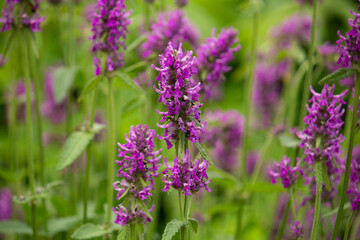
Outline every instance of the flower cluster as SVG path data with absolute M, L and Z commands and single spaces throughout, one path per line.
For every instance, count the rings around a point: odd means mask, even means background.
M 134 210 L 129 210 L 123 206 L 121 205 L 116 206 L 118 207 L 113 208 L 114 213 L 115 211 L 116 217 L 114 223 L 124 226 L 127 224 L 132 224 L 141 223 L 145 224 L 147 222 L 151 222 L 151 218 L 142 210 L 140 209 L 136 206 Z M 150 212 L 153 210 L 154 206 L 148 211 Z
M 341 35 L 340 31 L 338 31 L 338 34 L 340 38 L 336 43 L 337 45 L 337 50 L 340 56 L 337 62 L 338 64 L 342 64 L 345 67 L 357 66 L 360 60 L 360 14 L 356 13 L 351 10 L 350 9 L 350 13 L 356 18 L 352 19 L 349 19 L 348 23 L 349 25 L 352 29 L 348 32 L 346 32 L 345 36 Z
M 30 28 L 34 32 L 41 31 L 41 23 L 44 21 L 45 17 L 40 17 L 38 13 L 39 9 L 39 0 L 34 0 L 34 2 L 27 0 L 23 1 L 17 0 L 6 0 L 4 8 L 2 11 L 2 17 L 0 18 L 0 22 L 4 24 L 1 29 L 2 32 L 7 31 L 15 27 L 21 27 L 17 25 L 20 24 L 24 27 Z M 16 19 L 20 19 L 18 24 Z M 19 16 L 15 15 L 19 13 Z
M 116 176 L 123 178 L 122 182 L 118 181 L 113 184 L 114 189 L 118 192 L 116 199 L 118 199 L 128 192 L 134 197 L 143 200 L 152 195 L 149 191 L 153 189 L 154 183 L 153 178 L 158 176 L 157 170 L 159 166 L 158 162 L 162 155 L 157 156 L 162 150 L 154 151 L 154 145 L 153 140 L 156 130 L 150 129 L 145 124 L 143 128 L 141 124 L 136 126 L 136 127 L 132 126 L 128 136 L 126 134 L 124 139 L 128 142 L 124 144 L 118 143 L 119 149 L 119 157 L 123 159 L 116 161 L 120 167 Z M 146 185 L 147 181 L 150 184 Z
M 166 169 L 162 173 L 165 175 L 161 178 L 165 184 L 163 191 L 166 191 L 172 187 L 177 190 L 183 191 L 186 197 L 196 193 L 203 188 L 210 192 L 210 190 L 207 185 L 209 184 L 211 179 L 209 179 L 207 175 L 207 171 L 209 163 L 207 161 L 198 159 L 196 160 L 195 164 L 191 161 L 191 157 L 188 150 L 182 159 L 175 157 L 174 161 L 174 165 L 172 168 L 167 162 L 165 157 L 164 160 L 164 164 L 166 165 Z
M 0 190 L 0 221 L 3 221 L 11 219 L 12 215 L 12 196 L 11 192 L 9 188 L 4 188 Z
M 298 158 L 297 159 L 297 163 L 295 167 L 291 167 L 291 159 L 285 156 L 284 157 L 280 162 L 280 164 L 276 162 L 275 161 L 273 166 L 269 167 L 269 175 L 270 175 L 272 179 L 272 183 L 275 184 L 277 180 L 277 178 L 280 178 L 284 187 L 285 188 L 289 188 L 295 184 L 298 176 L 297 175 L 299 172 L 302 176 L 303 172 L 301 168 L 300 170 L 300 162 Z
M 273 65 L 270 65 L 266 63 L 261 63 L 256 66 L 255 71 L 255 80 L 253 94 L 254 105 L 261 116 L 262 122 L 261 124 L 265 127 L 269 127 L 272 122 L 273 116 L 277 111 L 282 91 L 284 78 L 285 78 L 289 68 L 289 62 L 285 60 L 280 62 Z
M 359 211 L 360 209 L 360 193 L 358 187 L 358 185 L 360 181 L 360 147 L 358 146 L 353 149 L 353 154 L 351 168 L 351 173 L 349 185 L 347 192 L 348 195 L 350 199 L 352 208 L 350 209 L 353 211 Z
M 58 103 L 55 98 L 54 87 L 54 69 L 51 69 L 46 73 L 45 80 L 44 92 L 45 96 L 45 100 L 42 106 L 41 111 L 42 109 L 42 114 L 55 124 L 59 124 L 60 123 L 65 119 L 66 115 L 67 99 L 65 99 L 62 101 Z
M 295 221 L 293 225 L 290 226 L 290 228 L 293 234 L 293 239 L 296 240 L 300 240 L 304 239 L 304 225 L 298 221 Z
M 229 62 L 234 59 L 234 53 L 240 50 L 241 45 L 232 46 L 238 42 L 237 38 L 238 32 L 231 27 L 230 28 L 221 30 L 220 34 L 216 38 L 216 29 L 212 29 L 212 37 L 206 39 L 206 43 L 202 44 L 197 51 L 198 61 L 197 60 L 198 73 L 200 80 L 202 84 L 201 95 L 206 98 L 215 98 L 219 95 L 217 91 L 220 83 L 225 80 L 225 73 L 231 70 L 231 66 L 228 66 Z
M 212 158 L 216 160 L 217 165 L 222 169 L 226 171 L 231 172 L 234 168 L 236 163 L 236 159 L 238 151 L 241 146 L 241 140 L 242 140 L 244 120 L 242 116 L 236 111 L 232 111 L 222 112 L 219 110 L 205 114 L 205 119 L 207 120 L 207 124 L 202 135 L 201 134 L 200 141 L 204 143 L 212 149 Z
M 96 7 L 94 9 L 92 20 L 92 32 L 93 34 L 90 38 L 93 44 L 91 49 L 93 53 L 98 54 L 101 52 L 106 54 L 106 65 L 105 69 L 101 69 L 101 59 L 98 55 L 92 59 L 96 68 L 95 75 L 100 75 L 102 71 L 106 72 L 110 72 L 120 68 L 123 66 L 123 53 L 119 51 L 122 47 L 125 50 L 126 46 L 124 42 L 128 33 L 127 27 L 131 21 L 129 17 L 132 11 L 126 11 L 126 7 L 124 3 L 125 0 L 98 0 Z
M 146 58 L 147 57 L 154 53 L 157 55 L 163 53 L 167 47 L 168 43 L 171 42 L 174 48 L 177 48 L 181 42 L 188 42 L 193 47 L 197 47 L 197 36 L 196 32 L 193 27 L 184 16 L 182 11 L 178 10 L 177 11 L 171 12 L 160 13 L 157 18 L 156 22 L 151 25 L 151 31 L 146 33 L 147 41 L 141 46 L 142 52 L 142 57 Z
M 165 128 L 164 137 L 158 136 L 160 139 L 165 140 L 169 150 L 172 146 L 172 142 L 177 142 L 180 138 L 180 130 L 185 134 L 185 138 L 193 142 L 197 141 L 202 131 L 203 126 L 200 122 L 200 115 L 201 111 L 199 110 L 202 105 L 199 100 L 200 83 L 194 83 L 192 76 L 196 73 L 195 62 L 195 57 L 192 56 L 192 52 L 190 51 L 184 54 L 182 50 L 182 46 L 181 42 L 178 49 L 174 49 L 170 42 L 164 54 L 160 55 L 160 67 L 151 66 L 156 70 L 160 72 L 156 79 L 158 82 L 158 88 L 154 87 L 156 91 L 160 94 L 159 102 L 162 102 L 167 108 L 166 112 L 155 111 L 162 115 L 160 122 L 165 122 L 165 125 L 157 125 L 161 128 Z
M 312 103 L 311 108 L 308 104 L 307 109 L 310 114 L 303 119 L 307 127 L 304 132 L 299 131 L 297 135 L 302 141 L 298 147 L 305 149 L 305 156 L 304 160 L 311 164 L 317 161 L 324 161 L 329 160 L 340 152 L 340 143 L 344 140 L 344 136 L 340 133 L 343 122 L 341 118 L 344 113 L 344 109 L 341 109 L 342 105 L 346 103 L 341 99 L 347 92 L 337 95 L 334 94 L 335 85 L 329 87 L 326 83 L 321 93 L 316 93 L 311 86 L 310 89 L 313 95 L 309 102 Z

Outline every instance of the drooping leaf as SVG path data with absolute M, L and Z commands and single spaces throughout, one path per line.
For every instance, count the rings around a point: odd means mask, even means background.
M 356 73 L 357 69 L 355 68 L 342 68 L 326 76 L 319 81 L 319 84 L 322 85 L 327 83 L 328 84 L 334 83 L 335 82 L 346 78 L 352 76 Z
M 58 171 L 62 170 L 73 163 L 82 153 L 85 149 L 94 136 L 94 134 L 89 132 L 77 131 L 73 133 L 72 133 L 68 139 L 66 141 L 61 152 L 57 167 Z
M 10 233 L 18 234 L 22 234 L 31 235 L 32 233 L 32 231 L 31 227 L 24 223 L 16 220 L 11 220 L 9 221 L 0 221 L 0 234 L 12 234 Z
M 101 227 L 97 225 L 91 223 L 87 223 L 79 227 L 71 236 L 71 238 L 78 239 L 89 239 L 104 236 L 104 235 L 109 233 L 113 231 L 110 229 L 104 229 Z
M 79 98 L 78 97 L 78 102 L 82 101 L 85 97 L 95 89 L 96 89 L 97 86 L 99 82 L 103 79 L 102 76 L 98 76 L 94 78 L 89 81 L 82 92 Z
M 134 79 L 132 79 L 129 75 L 124 72 L 118 72 L 116 75 L 118 78 L 134 89 L 137 93 L 141 95 L 145 95 L 145 93 L 143 89 L 135 83 Z
M 180 228 L 189 224 L 189 222 L 187 221 L 183 221 L 175 219 L 172 220 L 172 221 L 168 223 L 166 227 L 162 236 L 162 240 L 171 240 L 180 229 Z
M 55 101 L 58 103 L 62 102 L 66 96 L 67 96 L 75 78 L 77 70 L 77 67 L 64 67 L 60 68 L 57 68 L 54 72 L 53 76 L 54 80 L 54 87 Z
M 282 133 L 284 134 L 279 135 L 279 139 L 282 146 L 290 148 L 294 148 L 298 146 L 299 145 L 301 141 L 299 139 L 288 133 Z
M 130 238 L 130 226 L 128 225 L 124 226 L 118 233 L 117 240 L 129 240 Z
M 197 149 L 198 149 L 200 154 L 203 156 L 206 161 L 210 163 L 211 166 L 215 166 L 214 165 L 207 153 L 206 153 L 204 149 L 200 143 L 196 141 L 194 144 Z
M 195 232 L 193 233 L 197 233 L 198 229 L 198 222 L 197 220 L 192 218 L 188 218 L 188 220 L 190 224 L 191 229 Z

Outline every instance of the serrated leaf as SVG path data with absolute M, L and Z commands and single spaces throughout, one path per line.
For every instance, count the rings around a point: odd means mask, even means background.
M 62 170 L 73 163 L 82 153 L 85 149 L 94 136 L 94 134 L 89 132 L 77 131 L 73 133 L 72 133 L 68 139 L 67 139 L 61 152 L 57 167 L 58 171 Z
M 54 80 L 54 89 L 55 99 L 56 103 L 59 103 L 63 101 L 68 94 L 76 75 L 77 69 L 76 67 L 71 67 L 67 68 L 63 67 L 61 68 L 57 68 L 54 72 L 53 76 Z
M 197 220 L 192 218 L 188 218 L 188 220 L 190 224 L 191 229 L 195 232 L 193 233 L 197 233 L 198 229 L 198 224 L 199 224 Z
M 321 192 L 322 190 L 323 178 L 323 174 L 322 163 L 317 161 L 315 163 L 314 169 L 315 168 L 314 170 L 316 182 L 316 186 L 317 192 Z
M 284 134 L 279 135 L 279 139 L 282 146 L 290 148 L 294 148 L 298 146 L 299 145 L 301 141 L 299 139 L 288 133 L 282 133 Z
M 214 165 L 210 158 L 207 154 L 204 149 L 200 143 L 196 141 L 194 144 L 195 146 L 199 151 L 199 153 L 203 156 L 206 161 L 210 163 L 211 166 L 215 166 Z
M 183 221 L 175 219 L 173 220 L 167 224 L 167 225 L 162 236 L 162 240 L 171 240 L 174 235 L 179 231 L 181 227 L 188 225 L 190 223 L 187 221 Z
M 139 200 L 138 202 L 137 200 L 137 204 L 139 204 L 142 208 L 142 209 L 146 215 L 152 219 L 152 217 L 147 207 L 144 202 L 144 201 Z
M 204 126 L 198 121 L 198 120 L 191 116 L 189 118 L 193 121 L 194 121 L 197 126 L 202 127 Z
M 24 223 L 16 220 L 12 220 L 8 221 L 0 221 L 0 234 L 10 234 L 12 233 L 17 234 L 21 234 L 32 235 L 32 231 L 31 227 Z
M 319 81 L 319 84 L 322 85 L 326 83 L 328 84 L 333 83 L 340 80 L 344 79 L 353 75 L 357 72 L 357 69 L 355 68 L 342 68 L 326 76 Z
M 330 182 L 330 180 L 326 169 L 327 169 L 325 164 L 323 161 L 322 165 L 323 163 L 322 169 L 323 179 L 325 186 L 328 191 L 331 191 Z
M 118 72 L 116 75 L 118 78 L 127 84 L 131 87 L 137 92 L 141 95 L 145 95 L 145 93 L 143 89 L 135 83 L 135 82 L 129 75 L 124 72 Z
M 110 229 L 106 230 L 99 226 L 94 224 L 88 223 L 79 227 L 71 236 L 71 238 L 78 239 L 89 239 L 93 238 L 100 237 L 113 231 Z
M 117 240 L 129 240 L 130 238 L 130 226 L 128 225 L 124 226 L 118 233 Z
M 89 81 L 82 92 L 79 98 L 78 97 L 78 102 L 82 101 L 85 97 L 95 89 L 96 89 L 96 88 L 98 84 L 103 78 L 102 76 L 98 76 L 94 78 Z

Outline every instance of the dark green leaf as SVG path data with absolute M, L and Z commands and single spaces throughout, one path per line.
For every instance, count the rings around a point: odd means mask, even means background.
M 129 230 L 130 226 L 128 225 L 124 226 L 118 233 L 117 240 L 129 240 L 130 238 L 130 232 L 129 234 L 130 230 L 129 232 L 130 228 Z
M 109 233 L 113 231 L 110 229 L 108 229 L 106 230 L 101 227 L 100 226 L 89 223 L 88 223 L 79 227 L 71 236 L 71 238 L 78 239 L 89 239 L 104 236 L 104 235 Z
M 85 97 L 86 96 L 96 88 L 99 82 L 103 79 L 102 76 L 98 76 L 94 78 L 89 81 L 82 92 L 79 98 L 78 97 L 78 102 L 82 101 Z
M 294 148 L 298 146 L 299 145 L 301 141 L 299 139 L 288 133 L 282 133 L 284 134 L 279 135 L 279 139 L 282 146 L 290 148 Z
M 74 81 L 77 70 L 77 68 L 75 67 L 71 67 L 67 68 L 63 67 L 64 68 L 57 68 L 54 73 L 53 78 L 54 76 L 54 87 L 55 101 L 58 103 L 62 102 L 68 94 L 71 88 L 73 81 Z
M 355 68 L 342 68 L 326 76 L 319 81 L 319 84 L 322 85 L 326 83 L 328 84 L 344 79 L 353 75 L 357 72 L 357 69 Z
M 191 229 L 195 232 L 193 233 L 197 233 L 198 229 L 198 222 L 197 220 L 192 218 L 188 218 L 188 220 L 190 224 Z
M 89 132 L 75 131 L 77 132 L 72 133 L 68 139 L 66 141 L 61 152 L 57 167 L 58 171 L 62 170 L 73 163 L 82 153 L 85 149 L 88 144 L 92 139 L 94 136 L 94 134 Z
M 198 149 L 200 153 L 204 158 L 207 162 L 209 162 L 211 166 L 215 166 L 214 165 L 210 158 L 207 154 L 204 149 L 200 143 L 196 141 L 194 144 L 197 149 Z
M 12 220 L 8 221 L 0 221 L 0 233 L 3 234 L 8 234 L 12 233 L 19 234 L 25 234 L 30 235 L 32 234 L 32 230 L 31 227 L 24 223 L 16 220 Z
M 131 87 L 137 92 L 141 95 L 145 95 L 145 93 L 143 89 L 135 83 L 135 82 L 129 75 L 124 72 L 118 72 L 116 75 L 118 78 L 127 84 Z
M 173 220 L 167 224 L 167 225 L 162 236 L 162 240 L 171 240 L 174 235 L 179 231 L 181 227 L 188 225 L 190 223 L 187 221 L 183 221 L 175 219 Z

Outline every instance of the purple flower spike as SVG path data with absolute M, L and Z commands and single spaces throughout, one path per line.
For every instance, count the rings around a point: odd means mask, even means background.
M 238 41 L 237 36 L 238 32 L 231 27 L 227 29 L 222 29 L 218 36 L 216 38 L 216 29 L 212 29 L 212 37 L 206 39 L 206 43 L 202 44 L 197 51 L 198 59 L 198 65 L 199 73 L 205 73 L 205 76 L 200 76 L 200 78 L 204 77 L 204 79 L 201 79 L 202 85 L 201 93 L 206 98 L 219 97 L 216 91 L 218 88 L 220 83 L 225 80 L 224 74 L 230 71 L 232 67 L 228 66 L 229 62 L 234 59 L 234 53 L 240 50 L 242 46 L 238 45 L 234 46 Z
M 275 184 L 278 177 L 279 178 L 280 178 L 284 187 L 285 188 L 289 188 L 295 184 L 297 179 L 297 175 L 299 172 L 302 176 L 303 172 L 301 168 L 299 167 L 300 163 L 299 159 L 297 157 L 297 163 L 295 167 L 291 167 L 291 159 L 285 156 L 284 156 L 283 160 L 280 161 L 280 164 L 276 162 L 274 162 L 274 166 L 270 167 L 269 168 L 269 175 L 270 175 L 272 179 L 272 183 Z
M 347 193 L 350 199 L 351 205 L 352 206 L 351 211 L 359 211 L 360 209 L 360 193 L 357 187 L 360 181 L 360 147 L 358 146 L 353 149 L 353 154 L 351 166 L 351 173 L 350 180 L 348 188 Z
M 156 22 L 151 25 L 151 32 L 146 33 L 147 41 L 141 46 L 142 52 L 142 57 L 145 58 L 149 56 L 153 53 L 157 55 L 163 53 L 167 47 L 168 43 L 171 42 L 174 48 L 177 48 L 181 42 L 188 42 L 193 47 L 197 47 L 197 34 L 194 27 L 192 26 L 184 16 L 183 12 L 179 10 L 172 12 L 160 13 L 157 18 Z
M 295 221 L 293 225 L 290 226 L 291 232 L 292 230 L 293 238 L 295 240 L 300 240 L 304 239 L 304 225 L 298 221 Z
M 179 141 L 179 135 L 181 130 L 185 134 L 185 138 L 194 143 L 198 140 L 203 127 L 203 126 L 200 122 L 200 117 L 201 111 L 199 110 L 202 105 L 199 100 L 200 83 L 195 83 L 191 77 L 196 73 L 195 62 L 195 57 L 192 56 L 192 52 L 183 53 L 181 42 L 178 49 L 174 49 L 170 42 L 164 54 L 160 55 L 160 67 L 151 66 L 156 70 L 160 72 L 156 79 L 158 82 L 158 88 L 154 87 L 155 91 L 160 94 L 159 102 L 161 102 L 167 107 L 167 111 L 163 112 L 156 110 L 162 117 L 160 122 L 165 122 L 163 126 L 158 124 L 158 127 L 166 129 L 163 137 L 157 135 L 160 139 L 165 140 L 169 150 L 172 146 L 171 142 L 175 142 Z
M 9 188 L 4 188 L 0 190 L 0 221 L 3 221 L 11 219 L 12 215 L 12 197 L 11 192 Z
M 345 67 L 357 66 L 360 60 L 360 14 L 356 13 L 354 13 L 351 9 L 350 12 L 356 18 L 352 19 L 349 19 L 348 23 L 351 28 L 352 26 L 352 29 L 348 32 L 346 32 L 345 36 L 341 35 L 340 31 L 338 31 L 338 34 L 340 38 L 336 43 L 337 43 L 337 50 L 340 56 L 337 62 L 338 64 L 342 64 Z
M 96 69 L 95 71 L 95 75 L 99 75 L 103 72 L 112 72 L 122 67 L 124 63 L 123 60 L 123 54 L 119 49 L 126 49 L 126 46 L 124 42 L 128 33 L 127 26 L 131 23 L 131 19 L 128 18 L 133 10 L 126 11 L 126 7 L 124 3 L 125 0 L 98 0 L 96 7 L 94 9 L 92 20 L 92 32 L 93 34 L 90 38 L 93 44 L 91 51 L 97 55 L 101 52 L 106 54 L 106 68 L 102 69 L 101 57 L 99 56 L 94 57 L 93 60 Z
M 2 32 L 7 31 L 15 27 L 20 27 L 14 19 L 20 19 L 20 24 L 24 27 L 30 28 L 34 32 L 41 31 L 41 24 L 45 19 L 44 17 L 40 17 L 38 13 L 39 9 L 39 0 L 34 0 L 34 2 L 30 1 L 25 1 L 25 2 L 17 0 L 6 0 L 4 8 L 2 11 L 2 16 L 0 19 L 0 23 L 4 23 L 1 29 Z M 20 5 L 20 7 L 21 11 L 18 11 Z M 18 16 L 14 14 L 21 14 Z
M 116 214 L 116 218 L 114 222 L 116 224 L 120 224 L 118 225 L 124 226 L 127 224 L 133 224 L 140 223 L 144 224 L 147 222 L 151 222 L 151 218 L 145 213 L 140 208 L 140 211 L 136 205 L 135 209 L 133 211 L 129 210 L 123 206 L 121 205 L 116 206 L 118 207 L 113 208 L 113 212 Z M 153 210 L 154 206 L 148 211 L 150 212 Z
M 209 179 L 206 172 L 208 168 L 209 163 L 203 159 L 202 163 L 198 158 L 194 164 L 191 160 L 191 155 L 190 157 L 188 149 L 183 159 L 175 157 L 174 161 L 174 165 L 172 168 L 167 162 L 165 157 L 164 160 L 164 164 L 166 165 L 166 169 L 162 173 L 165 175 L 161 178 L 165 184 L 163 191 L 167 191 L 172 187 L 177 190 L 183 191 L 186 196 L 188 196 L 196 193 L 203 188 L 210 192 L 210 190 L 207 185 L 209 184 L 211 179 Z
M 298 136 L 302 141 L 298 147 L 305 149 L 305 156 L 304 160 L 311 164 L 317 161 L 322 161 L 331 160 L 331 158 L 340 153 L 340 143 L 344 141 L 344 136 L 340 133 L 343 122 L 341 118 L 345 110 L 340 108 L 346 103 L 341 98 L 346 95 L 347 91 L 338 95 L 334 94 L 335 85 L 329 87 L 326 83 L 321 93 L 316 93 L 311 86 L 310 89 L 313 95 L 313 96 L 308 102 L 313 104 L 311 106 L 307 105 L 307 109 L 310 114 L 303 119 L 307 127 L 304 132 L 298 132 Z
M 161 157 L 160 152 L 162 150 L 154 151 L 154 145 L 153 140 L 156 130 L 150 129 L 145 124 L 143 128 L 141 124 L 136 127 L 132 126 L 128 136 L 126 134 L 124 139 L 128 142 L 124 144 L 118 143 L 119 147 L 119 156 L 122 160 L 116 161 L 120 168 L 116 176 L 124 178 L 121 182 L 119 180 L 113 184 L 114 189 L 118 192 L 116 198 L 118 200 L 123 196 L 125 192 L 129 192 L 134 197 L 141 200 L 145 200 L 149 196 L 153 196 L 149 191 L 153 189 L 154 183 L 153 178 L 158 176 L 158 169 L 160 165 L 158 162 Z

